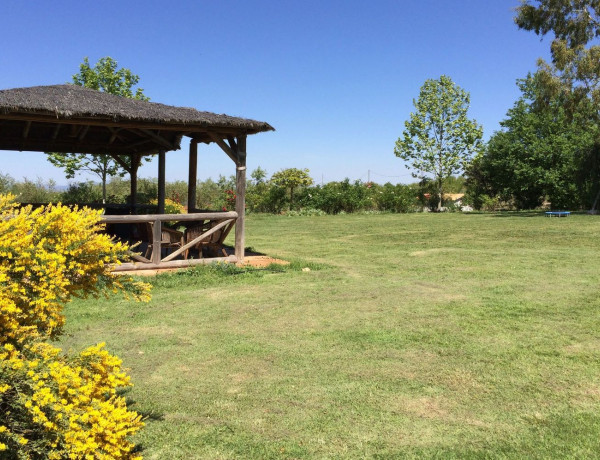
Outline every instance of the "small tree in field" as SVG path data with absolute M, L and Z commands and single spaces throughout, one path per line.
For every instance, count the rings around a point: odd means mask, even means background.
M 290 210 L 293 206 L 294 202 L 294 190 L 299 187 L 305 186 L 309 186 L 313 184 L 313 180 L 309 175 L 309 170 L 307 169 L 288 168 L 274 173 L 271 178 L 271 182 L 275 185 L 290 190 Z
M 416 110 L 405 123 L 405 129 L 402 136 L 397 139 L 394 154 L 409 163 L 406 168 L 412 168 L 422 173 L 427 173 L 432 175 L 437 185 L 438 199 L 438 211 L 442 206 L 444 180 L 462 171 L 475 153 L 479 151 L 482 145 L 483 128 L 475 121 L 467 118 L 470 98 L 468 93 L 453 83 L 450 77 L 443 75 L 438 79 L 429 79 L 422 85 L 418 99 L 414 103 Z
M 128 69 L 124 68 L 118 69 L 116 61 L 109 57 L 101 58 L 94 67 L 90 66 L 87 56 L 80 66 L 80 72 L 73 76 L 73 84 L 124 97 L 147 101 L 150 99 L 143 94 L 143 89 L 139 88 L 134 91 L 134 86 L 139 82 L 139 76 L 134 74 Z M 110 155 L 71 153 L 47 153 L 49 162 L 63 169 L 68 179 L 74 178 L 78 172 L 85 171 L 92 173 L 100 178 L 102 186 L 103 203 L 106 203 L 106 186 L 108 177 L 123 176 L 126 172 Z

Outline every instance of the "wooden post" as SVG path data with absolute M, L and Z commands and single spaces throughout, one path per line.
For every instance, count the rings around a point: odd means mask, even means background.
M 152 240 L 153 238 L 151 260 L 153 264 L 159 264 L 161 260 L 161 253 L 162 227 L 161 229 L 162 222 L 158 219 L 154 221 L 153 225 Z
M 158 209 L 157 214 L 165 214 L 166 183 L 165 158 L 165 152 L 161 151 L 158 155 L 159 162 L 158 167 L 158 200 L 157 198 Z
M 190 141 L 189 154 L 189 165 L 188 188 L 188 195 L 187 199 L 188 213 L 193 213 L 196 207 L 197 179 L 197 150 L 198 142 L 193 139 Z
M 137 173 L 140 163 L 140 156 L 137 154 L 132 154 L 131 157 L 130 183 L 130 200 L 131 214 L 135 214 L 135 208 L 137 201 Z
M 239 262 L 243 262 L 245 254 L 244 246 L 245 244 L 245 200 L 246 178 L 246 135 L 237 138 L 237 151 L 236 174 L 236 204 L 235 209 L 238 214 L 235 227 L 235 255 Z

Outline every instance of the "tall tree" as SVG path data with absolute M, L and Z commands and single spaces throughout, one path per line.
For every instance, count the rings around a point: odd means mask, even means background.
M 507 118 L 501 122 L 502 131 L 496 132 L 489 141 L 484 153 L 476 158 L 468 169 L 470 194 L 477 200 L 480 196 L 486 195 L 510 202 L 520 209 L 531 209 L 537 207 L 547 198 L 555 209 L 579 208 L 590 203 L 590 190 L 594 186 L 598 168 L 586 163 L 598 129 L 585 114 L 568 114 L 560 99 L 552 99 L 544 110 L 536 106 L 537 94 L 543 85 L 539 73 L 518 81 L 522 96 L 507 113 Z
M 600 36 L 600 0 L 525 0 L 517 10 L 516 23 L 521 29 L 533 31 L 539 35 L 554 34 L 550 47 L 552 63 L 540 59 L 538 63 L 538 72 L 542 79 L 540 88 L 546 91 L 538 93 L 538 102 L 542 103 L 558 95 L 569 96 L 569 100 L 564 101 L 566 108 L 572 111 L 578 110 L 580 104 L 594 103 L 596 112 L 600 107 L 600 45 L 590 43 Z
M 584 112 L 595 124 L 600 124 L 600 46 L 596 43 L 600 34 L 600 0 L 523 0 L 521 6 L 517 8 L 516 24 L 522 29 L 533 31 L 540 36 L 553 33 L 554 37 L 550 47 L 552 59 L 550 63 L 540 59 L 538 63 L 538 72 L 542 86 L 535 103 L 542 111 L 553 99 L 560 98 L 569 120 L 576 115 L 581 116 Z M 595 163 L 600 149 L 600 137 L 596 137 L 594 148 L 588 150 L 590 157 L 586 158 L 586 163 Z M 595 211 L 600 199 L 600 186 L 591 209 Z
M 110 57 L 103 57 L 92 67 L 87 56 L 80 66 L 79 72 L 72 77 L 74 84 L 124 97 L 147 101 L 150 99 L 143 94 L 143 88 L 133 88 L 139 83 L 139 76 L 132 73 L 129 69 L 123 68 L 119 69 L 116 61 Z M 47 153 L 49 162 L 63 169 L 68 179 L 74 178 L 80 172 L 88 172 L 98 176 L 102 184 L 102 191 L 103 203 L 106 203 L 106 185 L 109 177 L 123 176 L 126 172 L 114 159 L 107 155 L 84 154 L 78 153 Z M 136 161 L 132 156 L 131 161 Z
M 586 44 L 600 36 L 600 1 L 596 0 L 522 0 L 521 4 L 517 9 L 516 24 L 523 29 L 533 31 L 539 35 L 544 35 L 550 32 L 554 33 L 557 40 L 565 41 L 570 48 Z
M 443 75 L 438 79 L 426 80 L 420 91 L 418 99 L 413 101 L 416 111 L 410 114 L 410 119 L 405 122 L 405 130 L 396 142 L 394 154 L 408 163 L 407 168 L 416 170 L 412 176 L 424 178 L 426 173 L 432 175 L 437 185 L 438 199 L 438 211 L 442 206 L 445 179 L 464 170 L 473 155 L 481 149 L 483 129 L 475 120 L 470 120 L 467 116 L 470 100 L 469 94 L 454 83 L 450 77 Z

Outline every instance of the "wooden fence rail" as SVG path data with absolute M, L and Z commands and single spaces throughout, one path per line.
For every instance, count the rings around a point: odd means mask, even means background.
M 158 214 L 136 215 L 108 215 L 102 216 L 102 222 L 106 224 L 152 224 L 152 240 L 145 242 L 152 246 L 152 255 L 149 259 L 133 252 L 131 255 L 134 262 L 125 263 L 115 266 L 113 271 L 145 270 L 149 269 L 180 268 L 221 261 L 234 263 L 238 261 L 237 257 L 233 255 L 226 257 L 203 258 L 179 260 L 173 260 L 178 256 L 186 254 L 189 249 L 197 245 L 235 222 L 238 216 L 238 212 L 207 212 L 184 214 Z M 174 221 L 180 223 L 201 224 L 208 221 L 215 223 L 206 231 L 193 239 L 182 244 L 173 252 L 162 258 L 163 240 L 163 222 L 171 222 Z

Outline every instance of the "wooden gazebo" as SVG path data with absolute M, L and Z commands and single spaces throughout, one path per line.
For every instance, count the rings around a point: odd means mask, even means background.
M 136 208 L 137 173 L 143 157 L 158 154 L 158 214 L 138 216 L 105 216 L 105 222 L 153 222 L 154 234 L 153 248 L 160 248 L 162 222 L 169 220 L 235 219 L 235 255 L 230 260 L 242 261 L 244 257 L 244 223 L 246 164 L 246 139 L 248 135 L 274 130 L 268 123 L 236 117 L 126 98 L 74 85 L 66 84 L 0 90 L 0 150 L 7 150 L 98 154 L 109 155 L 129 173 L 131 178 L 131 207 Z M 197 151 L 198 143 L 216 143 L 236 165 L 236 210 L 224 216 L 217 213 L 196 213 Z M 188 215 L 164 215 L 165 191 L 165 152 L 179 149 L 184 136 L 189 137 Z M 161 250 L 153 250 L 151 259 L 137 258 L 142 264 L 123 264 L 122 269 L 175 267 L 203 263 L 202 259 L 187 261 L 174 261 L 172 256 L 161 260 Z

